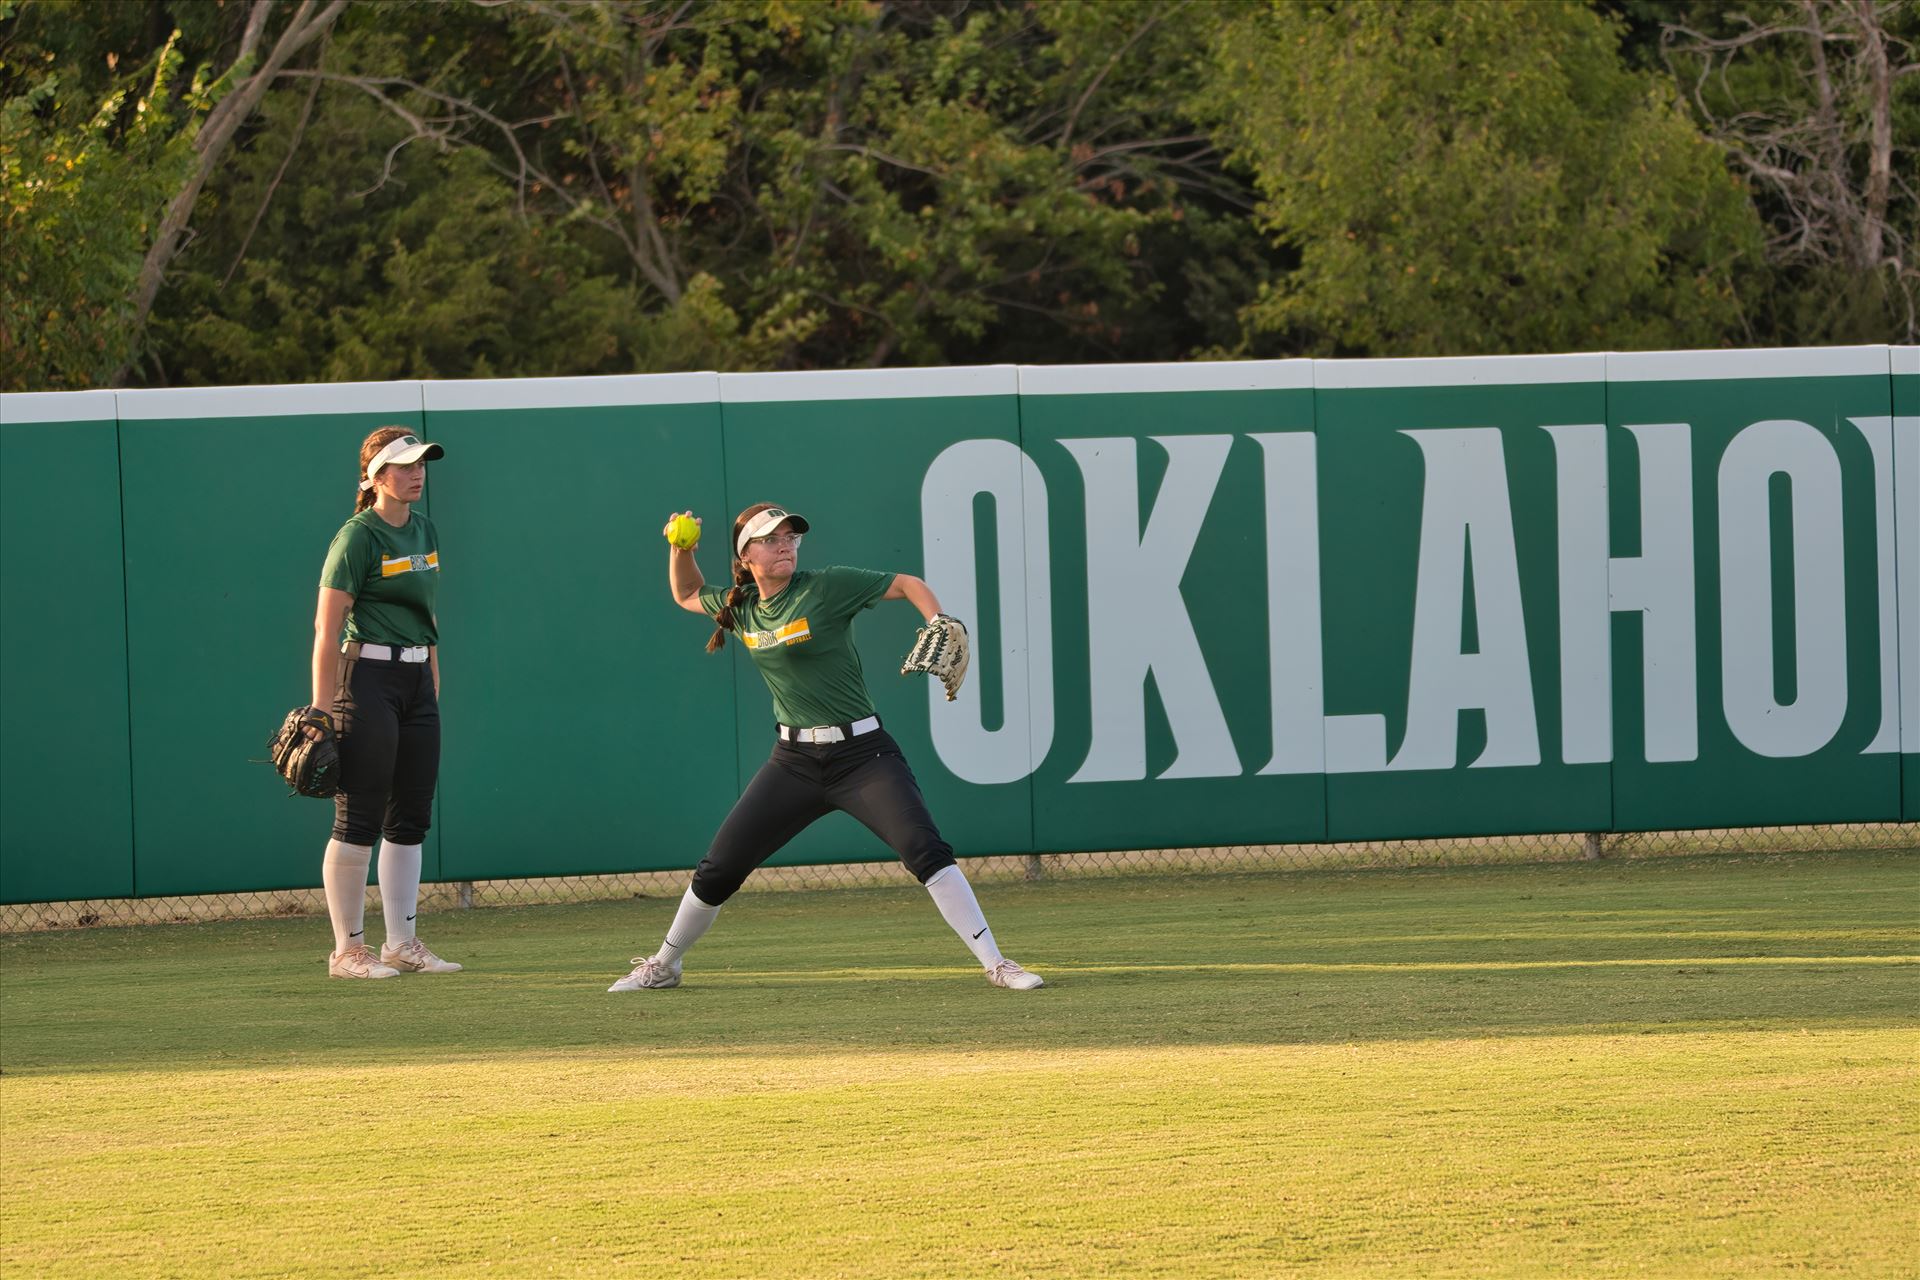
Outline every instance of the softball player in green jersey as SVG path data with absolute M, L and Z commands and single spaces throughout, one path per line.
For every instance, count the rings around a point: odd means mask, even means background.
M 906 600 L 928 619 L 941 610 L 928 584 L 908 575 L 842 567 L 799 571 L 797 554 L 808 520 L 780 507 L 763 503 L 749 507 L 736 518 L 732 529 L 733 581 L 729 588 L 707 587 L 690 548 L 670 550 L 669 585 L 680 607 L 713 617 L 717 627 L 706 648 L 717 652 L 730 632 L 741 640 L 772 694 L 777 727 L 772 754 L 743 792 L 699 864 L 658 952 L 632 961 L 633 970 L 609 988 L 613 993 L 679 985 L 684 954 L 711 926 L 720 908 L 758 866 L 817 819 L 835 810 L 848 812 L 887 843 L 928 890 L 942 916 L 980 961 L 991 984 L 1015 990 L 1039 988 L 1043 979 L 1003 956 L 950 846 L 941 836 L 899 746 L 881 725 L 866 686 L 852 632 L 858 613 L 883 600 Z
M 462 969 L 430 951 L 415 934 L 424 837 L 429 827 L 440 756 L 438 637 L 434 606 L 440 563 L 436 530 L 428 517 L 412 508 L 423 491 L 426 461 L 444 456 L 441 445 L 421 442 L 402 427 L 384 427 L 367 436 L 360 450 L 361 477 L 356 511 L 334 537 L 321 572 L 312 661 L 312 706 L 329 711 L 338 736 L 342 770 L 333 831 L 323 859 L 323 882 L 336 943 L 327 965 L 332 976 L 371 979 L 395 977 L 402 972 L 449 973 Z M 364 941 L 365 888 L 375 835 L 383 837 L 377 871 L 387 939 L 378 957 Z

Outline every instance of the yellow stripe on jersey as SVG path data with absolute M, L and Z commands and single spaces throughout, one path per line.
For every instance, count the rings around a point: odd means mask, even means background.
M 741 640 L 750 649 L 799 643 L 810 639 L 810 627 L 806 618 L 802 618 L 773 631 L 741 632 Z
M 382 577 L 388 577 L 410 572 L 435 571 L 439 568 L 437 550 L 422 556 L 382 557 Z

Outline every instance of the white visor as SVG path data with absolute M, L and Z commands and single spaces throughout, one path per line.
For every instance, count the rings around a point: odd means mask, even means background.
M 753 516 L 742 529 L 737 541 L 736 556 L 743 555 L 746 545 L 751 541 L 768 535 L 783 522 L 791 522 L 795 533 L 806 533 L 810 527 L 809 523 L 804 517 L 778 507 L 771 507 Z
M 423 459 L 430 461 L 439 459 L 445 455 L 442 446 L 436 443 L 423 443 L 411 434 L 394 438 L 369 462 L 365 478 L 360 483 L 359 488 L 365 490 L 373 487 L 375 474 L 383 467 L 390 464 L 407 465 Z

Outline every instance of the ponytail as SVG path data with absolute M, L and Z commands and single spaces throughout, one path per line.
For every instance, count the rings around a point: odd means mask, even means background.
M 745 563 L 736 557 L 732 560 L 733 570 L 733 583 L 728 592 L 723 605 L 715 616 L 716 628 L 706 644 L 706 652 L 711 653 L 717 652 L 725 645 L 727 632 L 736 630 L 735 608 L 748 601 L 750 592 L 758 594 L 751 573 Z

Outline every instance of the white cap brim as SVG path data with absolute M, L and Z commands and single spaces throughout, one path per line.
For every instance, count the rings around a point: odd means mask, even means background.
M 811 526 L 803 516 L 778 507 L 772 507 L 753 516 L 742 529 L 736 543 L 735 556 L 743 555 L 746 545 L 752 540 L 766 536 L 784 522 L 791 522 L 796 533 L 806 533 Z
M 388 465 L 408 465 L 421 460 L 438 460 L 444 456 L 444 448 L 438 443 L 422 442 L 410 435 L 394 438 L 369 464 L 366 477 L 359 483 L 362 490 L 372 488 L 374 477 L 381 468 Z

